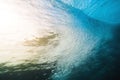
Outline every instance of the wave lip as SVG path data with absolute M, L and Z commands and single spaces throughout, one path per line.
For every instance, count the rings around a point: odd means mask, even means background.
M 120 9 L 119 11 L 120 7 L 120 4 L 119 6 L 120 2 L 119 0 L 116 1 L 112 0 L 97 1 L 99 0 L 74 0 L 76 1 L 72 0 L 61 0 L 62 2 L 68 5 L 81 10 L 87 15 L 95 19 L 103 21 L 109 23 L 115 24 L 119 24 L 120 22 L 120 17 L 119 19 L 120 15 L 119 17 Z

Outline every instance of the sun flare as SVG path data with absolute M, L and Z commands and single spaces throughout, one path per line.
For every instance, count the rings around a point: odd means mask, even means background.
M 45 54 L 43 56 L 44 51 L 40 51 L 43 50 L 40 46 L 42 45 L 43 46 L 48 44 L 50 40 L 50 38 L 54 38 L 57 37 L 55 33 L 55 37 L 53 32 L 51 35 L 51 33 L 52 29 L 49 28 L 39 24 L 40 23 L 35 17 L 36 13 L 33 8 L 34 7 L 28 6 L 27 5 L 27 9 L 22 9 L 25 7 L 24 3 L 18 2 L 14 0 L 13 0 L 10 2 L 7 0 L 1 0 L 0 3 L 0 45 L 0 63 L 7 63 L 7 65 L 15 65 L 25 63 L 27 60 L 27 64 L 29 62 L 35 62 L 36 59 L 38 63 L 39 62 L 39 58 L 40 56 L 44 58 L 45 58 Z M 43 61 L 41 57 L 40 62 L 42 63 L 46 61 L 45 59 Z M 37 58 L 36 58 L 32 56 L 36 56 L 37 54 Z M 34 46 L 28 46 L 32 44 Z M 49 47 L 45 47 L 46 50 Z M 16 3 L 20 5 L 13 4 Z M 45 22 L 41 23 L 44 24 L 44 23 Z M 54 45 L 56 43 L 55 41 Z M 54 37 L 51 36 L 53 35 Z M 48 54 L 47 57 L 49 56 Z M 37 38 L 37 42 L 36 40 Z M 44 38 L 41 38 L 42 37 Z M 33 42 L 30 42 L 31 41 Z

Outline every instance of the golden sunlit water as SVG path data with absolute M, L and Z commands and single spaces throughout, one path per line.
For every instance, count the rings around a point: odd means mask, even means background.
M 5 64 L 2 66 L 16 66 L 18 65 L 31 63 L 32 64 L 40 64 L 54 61 L 54 58 L 48 54 L 49 50 L 50 50 L 58 44 L 58 35 L 52 28 L 44 26 L 45 25 L 46 25 L 44 21 L 40 20 L 40 23 L 38 20 L 35 16 L 37 16 L 35 9 L 36 8 L 34 8 L 23 1 L 18 1 L 14 0 L 8 1 L 10 0 L 0 0 L 0 64 Z
M 120 31 L 119 24 L 116 24 L 120 21 L 119 18 L 119 12 L 117 6 L 119 6 L 119 1 L 109 0 L 99 1 L 101 0 L 42 0 L 0 0 L 0 80 L 117 80 L 118 79 L 114 79 L 118 76 L 119 68 L 119 59 L 120 45 L 119 47 L 120 41 L 119 33 Z M 112 78 L 110 79 L 110 77 L 114 77 Z

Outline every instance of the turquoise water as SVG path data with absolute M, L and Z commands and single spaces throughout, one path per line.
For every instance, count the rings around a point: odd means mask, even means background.
M 1 19 L 0 28 L 0 44 L 1 42 L 0 49 L 0 80 L 119 80 L 120 78 L 118 73 L 120 72 L 119 68 L 120 48 L 120 19 L 120 2 L 119 0 L 113 1 L 115 0 L 103 0 L 105 1 L 97 0 L 31 0 L 19 1 L 13 0 L 9 1 L 7 0 L 3 0 L 0 4 L 1 4 L 0 9 L 1 13 L 0 15 Z

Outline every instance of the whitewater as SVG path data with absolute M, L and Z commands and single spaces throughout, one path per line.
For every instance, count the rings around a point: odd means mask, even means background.
M 119 58 L 120 60 L 120 30 L 119 26 L 120 22 L 120 18 L 119 14 L 120 10 L 120 1 L 108 0 L 101 1 L 99 0 L 18 0 L 1 0 L 0 3 L 0 43 L 0 80 L 115 80 L 120 79 L 118 74 L 120 71 L 119 67 L 120 65 Z

